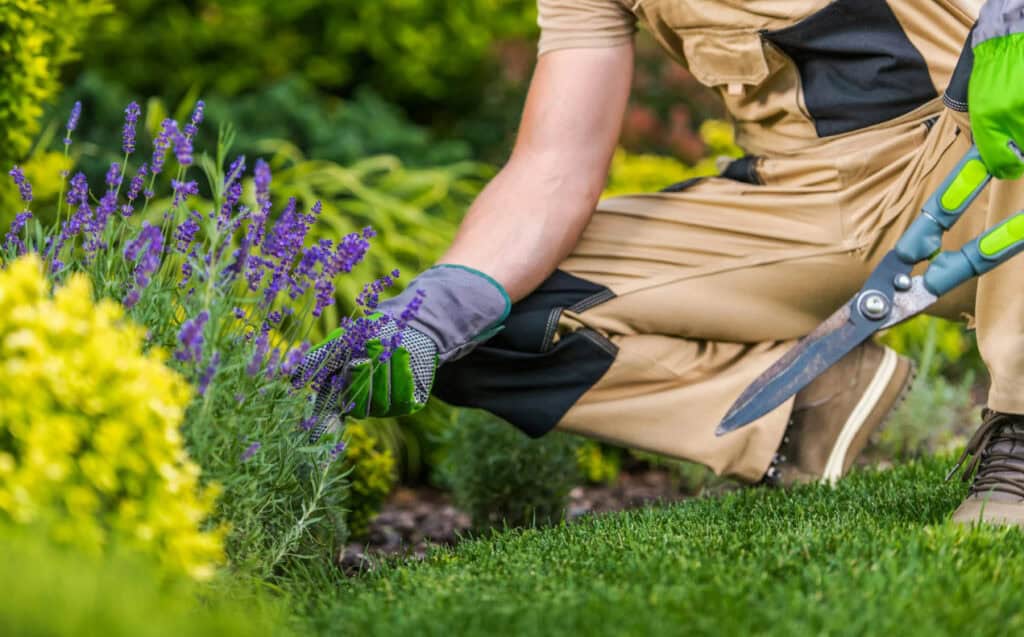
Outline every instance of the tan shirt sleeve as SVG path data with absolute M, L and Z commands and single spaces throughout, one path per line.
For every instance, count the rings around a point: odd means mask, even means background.
M 538 0 L 538 22 L 541 32 L 538 48 L 538 54 L 560 49 L 575 48 L 596 48 L 616 46 L 629 42 L 636 30 L 636 17 L 626 5 L 631 0 Z

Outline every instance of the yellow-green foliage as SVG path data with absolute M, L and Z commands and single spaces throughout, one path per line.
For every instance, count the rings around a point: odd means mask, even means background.
M 19 525 L 44 525 L 55 540 L 97 555 L 115 548 L 129 548 L 155 557 L 171 571 L 183 571 L 196 578 L 210 577 L 222 557 L 223 529 L 199 530 L 213 509 L 217 488 L 199 488 L 199 467 L 188 458 L 179 428 L 192 391 L 184 379 L 165 366 L 166 354 L 157 347 L 141 353 L 146 330 L 125 320 L 121 306 L 107 299 L 94 304 L 91 286 L 86 275 L 74 275 L 51 295 L 39 259 L 34 255 L 17 259 L 0 272 L 0 518 Z
M 93 18 L 109 9 L 108 0 L 0 0 L 0 177 L 0 227 L 5 229 L 14 211 L 15 190 L 5 175 L 13 164 L 24 161 L 39 130 L 44 105 L 55 97 L 59 89 L 58 74 L 61 66 L 75 58 L 77 45 Z M 59 171 L 43 180 L 33 180 L 37 198 L 46 197 L 50 183 L 55 185 Z M 32 168 L 33 161 L 29 161 L 25 173 L 40 173 L 44 171 Z M 48 159 L 45 163 L 47 169 L 54 159 Z
M 619 476 L 621 465 L 621 458 L 618 450 L 603 446 L 601 443 L 591 440 L 586 440 L 580 444 L 576 451 L 577 463 L 581 473 L 588 482 L 598 484 L 602 483 L 609 484 L 614 483 Z
M 56 546 L 30 529 L 0 528 L 0 541 L 6 553 L 0 563 L 0 580 L 9 583 L 0 599 L 0 632 L 7 637 L 76 637 L 87 635 L 110 637 L 277 637 L 289 635 L 284 604 L 268 596 L 249 592 L 241 586 L 212 586 L 161 573 L 153 564 L 135 555 L 115 554 L 98 558 L 85 556 L 69 548 Z
M 718 157 L 724 156 L 734 158 L 742 155 L 742 151 L 735 145 L 732 126 L 724 121 L 708 120 L 703 123 L 700 129 L 700 133 L 708 148 L 708 156 L 691 167 L 673 158 L 655 155 L 631 154 L 622 149 L 618 149 L 613 157 L 608 184 L 604 193 L 607 196 L 658 191 L 669 185 L 692 178 L 711 176 L 719 173 L 716 162 Z
M 879 337 L 880 341 L 902 354 L 915 358 L 918 362 L 927 361 L 929 368 L 920 370 L 923 375 L 929 375 L 933 372 L 940 372 L 958 363 L 975 348 L 973 338 L 961 324 L 934 317 L 920 316 L 887 331 Z
M 0 159 L 5 172 L 9 163 L 22 157 L 28 150 L 39 128 L 39 119 L 43 111 L 43 104 L 54 97 L 59 89 L 58 74 L 60 66 L 74 58 L 76 44 L 93 17 L 107 10 L 109 6 L 106 0 L 0 0 Z
M 365 533 L 369 522 L 380 509 L 382 504 L 390 493 L 396 481 L 395 460 L 391 451 L 383 446 L 378 438 L 372 435 L 365 425 L 359 422 L 349 422 L 346 427 L 344 438 L 346 443 L 345 456 L 346 468 L 350 470 L 351 488 L 349 498 L 350 511 L 348 521 L 349 529 L 357 536 Z

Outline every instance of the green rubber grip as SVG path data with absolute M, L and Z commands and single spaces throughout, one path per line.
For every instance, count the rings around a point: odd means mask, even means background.
M 897 253 L 904 262 L 912 264 L 925 260 L 940 250 L 943 233 L 950 229 L 984 189 L 992 178 L 981 159 L 976 147 L 972 146 L 940 186 L 925 203 L 921 214 L 899 240 L 896 247 Z
M 928 291 L 937 296 L 941 296 L 969 279 L 986 273 L 1024 251 L 1024 212 L 1019 212 L 994 227 L 987 230 L 957 251 L 943 252 L 934 259 L 924 275 L 924 284 Z

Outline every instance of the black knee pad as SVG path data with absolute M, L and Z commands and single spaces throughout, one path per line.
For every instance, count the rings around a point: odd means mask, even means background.
M 438 370 L 433 392 L 436 396 L 454 405 L 484 409 L 508 421 L 532 437 L 538 437 L 550 431 L 583 394 L 605 374 L 615 358 L 617 350 L 610 341 L 590 330 L 582 329 L 554 341 L 560 314 L 566 309 L 578 312 L 613 298 L 614 294 L 607 288 L 558 270 L 531 294 L 514 305 L 502 331 L 465 357 L 444 365 Z

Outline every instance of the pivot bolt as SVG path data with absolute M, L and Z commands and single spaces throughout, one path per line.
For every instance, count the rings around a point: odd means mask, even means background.
M 908 274 L 902 273 L 895 276 L 893 283 L 894 288 L 899 291 L 906 291 L 912 288 L 912 279 Z
M 859 306 L 860 310 L 864 316 L 872 320 L 880 320 L 886 317 L 889 312 L 889 303 L 886 297 L 882 294 L 878 292 L 869 292 L 862 297 Z

